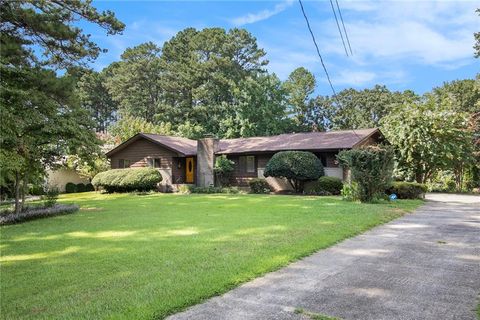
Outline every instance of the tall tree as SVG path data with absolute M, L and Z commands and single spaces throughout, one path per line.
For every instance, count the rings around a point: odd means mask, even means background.
M 112 12 L 99 12 L 87 2 L 75 1 L 1 1 L 0 2 L 1 17 L 0 26 L 0 77 L 1 81 L 0 110 L 1 126 L 0 130 L 1 162 L 2 177 L 9 177 L 13 179 L 15 194 L 15 211 L 20 212 L 22 205 L 21 201 L 27 184 L 34 175 L 42 174 L 46 166 L 52 165 L 64 153 L 84 155 L 97 148 L 95 136 L 91 128 L 90 118 L 73 94 L 74 84 L 70 76 L 58 77 L 52 69 L 60 69 L 82 64 L 97 57 L 101 49 L 79 28 L 72 24 L 81 19 L 97 24 L 111 34 L 121 32 L 125 26 L 116 19 Z
M 305 131 L 309 131 L 312 129 L 307 126 L 308 113 L 312 106 L 311 96 L 315 90 L 316 80 L 313 74 L 304 67 L 299 67 L 292 72 L 284 83 L 284 88 L 288 96 L 289 112 L 294 121 L 296 130 Z
M 108 75 L 109 69 L 105 69 L 104 71 L 98 72 L 91 70 L 86 70 L 77 82 L 76 87 L 76 92 L 83 107 L 89 110 L 95 124 L 95 131 L 105 133 L 108 126 L 112 124 L 117 118 L 117 103 L 113 101 L 112 97 L 107 89 L 105 85 Z
M 475 32 L 474 35 L 475 42 L 474 46 L 475 54 L 474 54 L 476 58 L 479 58 L 480 56 L 480 32 Z M 480 16 L 480 9 L 477 9 L 476 11 Z
M 438 170 L 456 168 L 464 168 L 465 164 L 471 163 L 473 154 L 472 133 L 467 127 L 469 115 L 464 112 L 453 111 L 449 100 L 442 100 L 440 104 L 430 95 L 420 102 L 410 103 L 396 106 L 394 110 L 381 120 L 383 131 L 389 141 L 395 147 L 398 166 L 404 175 L 413 177 L 417 182 L 424 183 L 430 179 Z
M 111 97 L 119 106 L 120 113 L 142 118 L 149 122 L 160 121 L 165 120 L 161 106 L 163 102 L 163 85 L 162 80 L 163 72 L 162 62 L 160 58 L 161 50 L 157 45 L 151 42 L 147 42 L 132 48 L 127 48 L 121 56 L 121 61 L 114 63 L 106 70 L 106 86 Z

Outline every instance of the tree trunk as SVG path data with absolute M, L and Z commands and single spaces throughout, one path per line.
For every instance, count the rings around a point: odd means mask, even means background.
M 16 214 L 20 213 L 22 209 L 22 205 L 20 201 L 20 188 L 21 190 L 20 176 L 19 172 L 16 172 L 15 175 L 15 212 Z
M 27 188 L 27 173 L 25 173 L 23 177 L 23 179 L 21 191 L 21 207 L 23 208 L 25 205 L 25 196 Z

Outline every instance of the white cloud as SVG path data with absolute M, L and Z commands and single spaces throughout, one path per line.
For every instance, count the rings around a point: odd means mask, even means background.
M 345 70 L 341 70 L 332 80 L 332 82 L 337 85 L 349 85 L 357 87 L 366 85 L 371 83 L 378 78 L 377 77 L 376 73 L 368 71 Z
M 275 5 L 273 9 L 266 9 L 256 13 L 250 13 L 246 15 L 231 19 L 230 22 L 236 26 L 241 26 L 265 20 L 283 11 L 287 8 L 293 4 L 293 0 L 287 0 L 282 2 Z

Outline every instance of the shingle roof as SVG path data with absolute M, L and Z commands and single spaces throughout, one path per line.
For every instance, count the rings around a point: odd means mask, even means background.
M 144 133 L 139 133 L 106 153 L 107 156 L 110 156 L 116 152 L 121 150 L 137 140 L 141 138 L 147 139 L 157 144 L 165 147 L 169 149 L 182 155 L 187 156 L 196 155 L 197 147 L 197 142 L 198 141 L 180 137 L 160 135 L 156 134 Z
M 353 147 L 379 131 L 376 127 L 369 129 L 365 129 L 338 131 L 283 134 L 274 136 L 257 137 L 220 140 L 217 154 L 234 154 L 254 152 L 270 152 L 290 150 L 324 150 L 349 149 Z M 109 156 L 141 138 L 145 138 L 166 148 L 185 156 L 197 155 L 197 141 L 190 139 L 179 137 L 145 133 L 140 133 L 106 153 Z
M 255 152 L 264 152 L 292 150 L 317 150 L 340 149 L 348 149 L 353 147 L 379 130 L 375 127 L 370 129 L 366 129 L 322 132 L 283 134 L 275 136 L 257 137 L 220 140 L 218 154 L 224 154 Z

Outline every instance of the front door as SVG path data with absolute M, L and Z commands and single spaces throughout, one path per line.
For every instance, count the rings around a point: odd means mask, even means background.
M 189 157 L 187 158 L 186 159 L 186 183 L 193 183 L 194 181 L 194 159 L 193 157 Z

